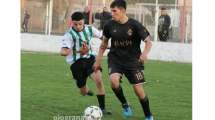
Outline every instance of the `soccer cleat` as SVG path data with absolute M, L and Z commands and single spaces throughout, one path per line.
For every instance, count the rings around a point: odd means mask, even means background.
M 103 114 L 106 114 L 111 115 L 111 111 L 106 109 L 103 109 L 101 110 Z
M 127 117 L 130 117 L 132 113 L 132 112 L 129 106 L 129 105 L 128 101 L 126 104 L 125 102 L 122 106 L 124 111 L 124 115 Z
M 92 90 L 88 89 L 88 91 L 87 95 L 92 96 L 94 95 L 94 92 Z
M 146 119 L 144 120 L 153 120 L 153 116 L 149 116 L 151 117 L 146 117 Z

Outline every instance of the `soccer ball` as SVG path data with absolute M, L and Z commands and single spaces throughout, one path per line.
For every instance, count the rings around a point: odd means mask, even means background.
M 84 114 L 84 119 L 87 120 L 101 120 L 101 119 L 103 116 L 102 112 L 100 108 L 96 106 L 89 106 L 89 107 L 85 109 Z

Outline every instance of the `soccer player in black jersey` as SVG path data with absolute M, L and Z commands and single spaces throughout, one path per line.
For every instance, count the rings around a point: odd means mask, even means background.
M 126 7 L 126 2 L 123 0 L 115 0 L 110 5 L 112 17 L 113 19 L 106 23 L 103 34 L 104 38 L 101 44 L 97 60 L 94 64 L 93 68 L 95 72 L 100 68 L 101 62 L 100 64 L 101 58 L 108 44 L 108 41 L 111 37 L 111 46 L 110 51 L 108 54 L 108 66 L 111 86 L 114 93 L 121 103 L 124 110 L 124 114 L 126 117 L 130 117 L 132 113 L 128 103 L 124 96 L 122 88 L 119 83 L 120 75 L 125 74 L 126 77 L 133 86 L 135 93 L 139 99 L 145 115 L 145 120 L 153 120 L 153 117 L 150 111 L 148 98 L 143 90 L 142 85 L 145 81 L 144 75 L 142 71 L 144 68 L 144 62 L 147 62 L 147 55 L 151 48 L 152 44 L 150 40 L 150 35 L 146 28 L 139 22 L 133 19 L 132 19 L 125 15 Z M 143 52 L 141 52 L 140 45 L 142 39 L 145 43 L 145 48 Z

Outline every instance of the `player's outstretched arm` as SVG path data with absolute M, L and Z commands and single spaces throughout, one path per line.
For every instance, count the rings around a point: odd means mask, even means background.
M 106 49 L 108 44 L 108 40 L 103 37 L 101 38 L 103 39 L 101 44 L 100 47 L 97 59 L 92 68 L 93 68 L 96 73 L 97 71 L 98 69 L 99 71 L 101 64 L 101 57 L 103 56 L 104 52 Z
M 150 40 L 149 39 L 145 41 L 146 45 L 145 44 L 145 48 L 143 52 L 140 57 L 139 62 L 147 62 L 147 56 L 151 48 L 152 44 Z
M 67 56 L 71 54 L 72 54 L 73 50 L 71 49 L 66 48 L 62 48 L 60 54 L 62 56 Z

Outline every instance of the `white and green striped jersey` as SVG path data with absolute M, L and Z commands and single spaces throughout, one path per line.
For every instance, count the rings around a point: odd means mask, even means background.
M 95 56 L 95 54 L 92 50 L 90 43 L 92 36 L 100 38 L 102 37 L 102 32 L 101 32 L 94 27 L 90 25 L 84 25 L 84 29 L 80 32 L 75 31 L 72 27 L 67 30 L 64 36 L 62 43 L 62 48 L 66 48 L 65 47 L 70 49 L 71 47 L 73 50 L 73 54 L 68 55 L 66 59 L 66 60 L 70 65 L 70 66 L 77 60 L 81 58 L 90 58 L 91 55 Z M 87 47 L 88 47 L 89 51 L 83 55 L 82 54 L 77 52 L 78 50 L 79 52 L 83 45 L 83 42 L 85 42 Z

